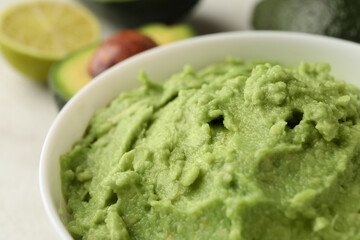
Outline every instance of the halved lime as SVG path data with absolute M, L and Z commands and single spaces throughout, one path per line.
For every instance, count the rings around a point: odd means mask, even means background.
M 93 14 L 79 5 L 48 1 L 49 2 L 39 1 L 19 4 L 12 7 L 5 11 L 0 17 L 0 45 L 4 56 L 14 67 L 26 75 L 40 82 L 45 82 L 50 67 L 54 62 L 59 60 L 71 52 L 98 40 L 100 33 L 100 26 L 97 20 Z

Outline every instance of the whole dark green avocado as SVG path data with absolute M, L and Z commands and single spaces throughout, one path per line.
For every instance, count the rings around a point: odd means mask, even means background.
M 360 0 L 263 0 L 257 4 L 253 13 L 253 17 L 252 21 L 254 29 L 269 30 L 281 30 L 305 32 L 326 35 L 345 39 L 360 42 Z
M 84 4 L 99 16 L 107 19 L 114 24 L 118 24 L 122 27 L 133 28 L 152 22 L 159 22 L 169 24 L 173 24 L 188 14 L 192 8 L 196 5 L 199 0 L 77 0 Z

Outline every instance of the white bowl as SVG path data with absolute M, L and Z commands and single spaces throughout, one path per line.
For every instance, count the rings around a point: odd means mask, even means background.
M 360 45 L 351 42 L 325 37 L 306 34 L 281 32 L 270 32 L 258 31 L 256 32 L 234 32 L 209 35 L 190 39 L 150 50 L 128 59 L 101 74 L 71 99 L 58 115 L 48 133 L 42 151 L 40 165 L 40 189 L 45 209 L 51 222 L 61 239 L 72 239 L 65 227 L 59 209 L 65 205 L 61 190 L 59 156 L 69 151 L 74 143 L 80 140 L 90 119 L 97 109 L 104 107 L 121 92 L 129 90 L 139 85 L 136 77 L 140 69 L 144 69 L 148 74 L 149 78 L 154 81 L 162 81 L 174 73 L 181 71 L 184 64 L 190 64 L 197 69 L 216 62 L 223 62 L 227 56 L 234 56 L 245 60 L 249 59 L 258 60 L 274 60 L 289 64 L 297 64 L 301 61 L 312 62 L 328 62 L 332 67 L 332 73 L 337 79 L 346 81 L 360 87 Z

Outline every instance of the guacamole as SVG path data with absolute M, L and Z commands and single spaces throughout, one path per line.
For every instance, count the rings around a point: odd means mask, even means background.
M 74 145 L 71 151 L 61 157 L 61 174 L 63 191 L 67 204 L 68 219 L 67 227 L 75 239 L 144 240 L 218 239 L 251 240 L 360 240 L 360 90 L 330 76 L 330 65 L 317 63 L 310 64 L 302 63 L 294 68 L 270 62 L 244 62 L 231 58 L 225 63 L 215 64 L 198 71 L 188 66 L 162 83 L 152 82 L 143 72 L 139 77 L 144 86 L 129 92 L 123 93 L 106 108 L 99 110 L 91 120 L 83 139 Z

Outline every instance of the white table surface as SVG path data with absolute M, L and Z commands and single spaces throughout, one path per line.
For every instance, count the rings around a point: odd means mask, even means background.
M 49 222 L 43 208 L 40 196 L 38 180 L 38 169 L 40 152 L 47 132 L 58 112 L 57 108 L 47 87 L 34 83 L 13 69 L 0 54 L 0 239 L 18 240 L 29 239 L 46 240 L 57 239 L 56 234 Z M 252 9 L 256 0 L 202 0 L 187 19 L 201 33 L 244 30 L 251 28 L 249 21 Z M 103 39 L 118 29 L 105 19 L 101 19 L 103 27 Z M 0 12 L 8 6 L 25 0 L 0 0 Z M 61 0 L 70 2 L 73 0 Z

